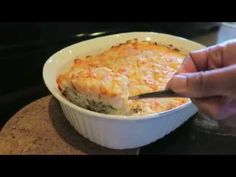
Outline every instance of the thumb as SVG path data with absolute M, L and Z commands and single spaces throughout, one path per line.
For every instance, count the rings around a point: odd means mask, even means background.
M 236 65 L 234 65 L 227 67 L 208 71 L 204 71 L 191 73 L 183 73 L 175 75 L 174 75 L 167 85 L 167 88 L 173 90 L 173 91 L 188 97 L 195 98 L 207 97 L 214 96 L 230 96 L 234 95 L 235 98 L 236 78 Z

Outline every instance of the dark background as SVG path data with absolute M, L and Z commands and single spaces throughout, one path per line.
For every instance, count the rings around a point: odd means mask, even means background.
M 134 22 L 118 23 L 98 22 L 94 23 L 78 22 L 58 22 L 56 23 L 52 22 L 28 23 L 26 22 L 10 23 L 5 22 L 0 24 L 0 68 L 1 83 L 0 92 L 0 129 L 12 115 L 22 107 L 38 98 L 48 95 L 49 93 L 43 82 L 42 75 L 42 70 L 44 62 L 54 53 L 62 48 L 72 44 L 78 42 L 103 35 L 107 35 L 116 33 L 134 31 L 152 31 L 172 34 L 187 38 L 191 38 L 214 29 L 218 28 L 218 23 L 186 23 L 169 22 L 167 23 L 142 23 Z M 93 36 L 93 32 L 104 32 L 101 35 Z

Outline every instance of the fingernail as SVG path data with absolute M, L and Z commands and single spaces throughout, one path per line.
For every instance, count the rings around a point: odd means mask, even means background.
M 187 82 L 187 76 L 186 76 L 182 74 L 177 74 L 179 75 L 176 75 L 172 78 L 171 83 L 171 89 L 176 92 L 182 92 L 186 90 Z

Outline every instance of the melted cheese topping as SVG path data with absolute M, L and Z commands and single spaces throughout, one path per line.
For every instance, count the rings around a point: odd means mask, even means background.
M 88 56 L 84 58 L 76 58 L 69 71 L 60 75 L 57 80 L 60 90 L 62 90 L 68 87 L 73 89 L 83 94 L 90 95 L 92 98 L 95 93 L 103 102 L 109 103 L 115 107 L 122 108 L 122 104 L 129 110 L 124 114 L 148 114 L 158 112 L 165 111 L 178 106 L 188 101 L 188 99 L 182 98 L 167 98 L 135 100 L 128 100 L 128 96 L 131 96 L 139 94 L 161 90 L 165 88 L 166 84 L 176 71 L 183 61 L 186 56 L 177 49 L 155 43 L 147 42 L 141 42 L 137 40 L 131 40 L 114 47 L 100 54 L 93 56 Z

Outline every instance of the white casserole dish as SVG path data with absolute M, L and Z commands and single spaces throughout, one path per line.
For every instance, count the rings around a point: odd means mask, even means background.
M 182 51 L 187 52 L 204 48 L 204 46 L 189 40 L 174 36 L 164 34 L 149 32 L 132 32 L 130 33 L 124 33 L 101 37 L 74 44 L 59 51 L 50 57 L 46 62 L 43 68 L 43 78 L 47 87 L 52 94 L 59 102 L 66 117 L 72 126 L 82 135 L 92 141 L 102 146 L 114 149 L 124 149 L 135 148 L 143 146 L 158 140 L 177 128 L 197 112 L 197 108 L 189 100 L 189 102 L 171 110 L 155 114 L 136 116 L 125 116 L 109 115 L 90 111 L 75 105 L 62 96 L 57 86 L 56 79 L 59 73 L 70 65 L 76 57 L 83 57 L 87 55 L 94 55 L 108 49 L 113 45 L 125 42 L 128 40 L 136 38 L 140 40 L 154 41 L 163 44 L 167 45 L 171 44 Z

